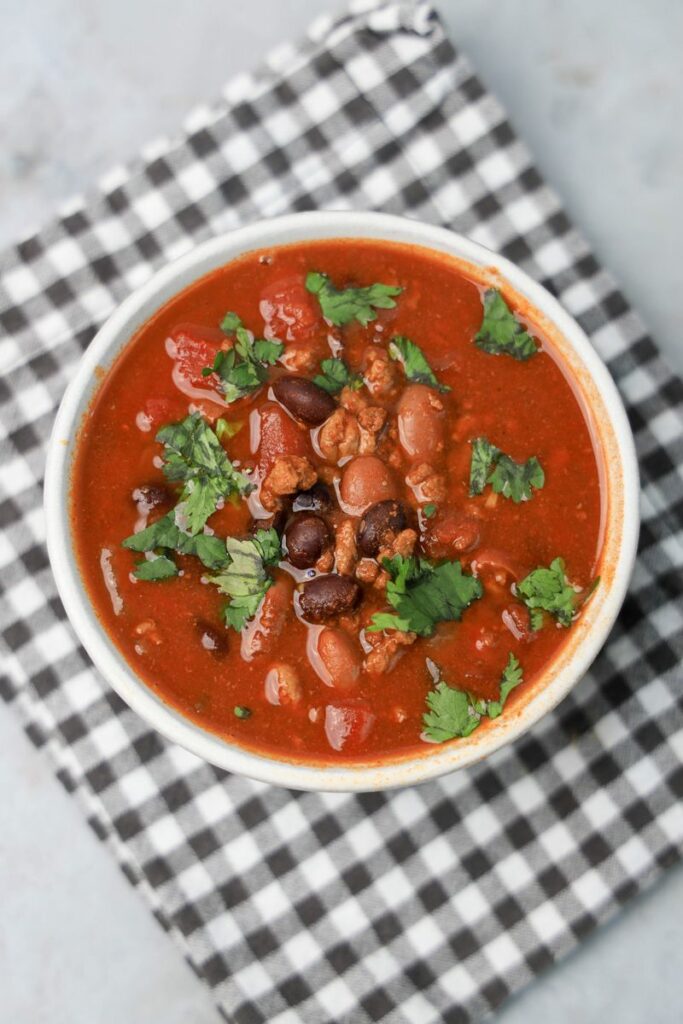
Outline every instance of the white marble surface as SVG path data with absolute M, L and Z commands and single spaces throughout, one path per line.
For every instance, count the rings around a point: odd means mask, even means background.
M 683 7 L 678 0 L 600 0 L 516 0 L 443 0 L 440 8 L 454 40 L 469 53 L 485 81 L 497 91 L 544 171 L 644 316 L 673 363 L 683 372 L 679 319 L 680 263 L 675 246 L 682 234 L 683 102 Z M 254 64 L 271 45 L 298 32 L 318 9 L 339 7 L 335 0 L 252 0 L 247 4 L 217 0 L 116 0 L 23 0 L 0 0 L 0 126 L 0 245 L 35 229 L 57 206 L 155 136 L 174 132 L 188 109 L 213 97 L 229 74 Z M 81 813 L 22 735 L 11 711 L 0 707 L 0 901 L 0 1021 L 15 1024 L 151 1024 L 218 1024 L 219 1018 L 206 991 L 84 823 Z M 676 870 L 618 919 L 506 1007 L 496 1018 L 502 1024 L 597 1024 L 605 1019 L 623 1024 L 672 1024 L 683 1021 L 681 907 L 683 900 L 683 869 Z

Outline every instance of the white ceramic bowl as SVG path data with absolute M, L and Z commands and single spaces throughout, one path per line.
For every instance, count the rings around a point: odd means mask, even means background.
M 615 385 L 582 330 L 549 293 L 507 260 L 453 232 L 395 216 L 361 212 L 305 212 L 253 224 L 204 243 L 166 267 L 121 304 L 91 342 L 61 403 L 49 445 L 45 486 L 48 549 L 59 592 L 74 629 L 98 669 L 128 705 L 167 738 L 219 767 L 270 783 L 304 790 L 367 791 L 417 783 L 472 764 L 517 738 L 557 704 L 582 677 L 606 639 L 622 603 L 634 562 L 638 531 L 638 474 L 631 430 Z M 597 441 L 605 500 L 603 553 L 600 566 L 601 584 L 570 632 L 560 652 L 525 694 L 500 717 L 467 739 L 441 745 L 425 745 L 424 752 L 387 763 L 373 762 L 317 766 L 256 754 L 232 744 L 187 719 L 153 693 L 135 673 L 110 640 L 93 611 L 77 567 L 68 514 L 71 463 L 79 424 L 97 389 L 99 368 L 108 368 L 136 331 L 170 298 L 203 275 L 250 250 L 308 240 L 341 237 L 382 239 L 427 247 L 474 265 L 493 285 L 502 278 L 516 292 L 521 305 L 534 307 L 534 315 L 569 373 Z

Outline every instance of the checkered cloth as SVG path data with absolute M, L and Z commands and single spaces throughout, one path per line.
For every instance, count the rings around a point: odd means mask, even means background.
M 447 39 L 428 3 L 365 1 L 341 19 L 319 21 L 299 46 L 282 48 L 254 75 L 232 81 L 218 105 L 195 112 L 181 141 L 159 145 L 134 167 L 111 174 L 98 193 L 0 257 L 0 435 L 2 448 L 0 574 L 5 700 L 17 709 L 35 746 L 47 749 L 62 782 L 80 801 L 88 820 L 209 987 L 225 1017 L 240 1024 L 311 1022 L 418 1024 L 477 1021 L 572 947 L 677 859 L 683 846 L 683 723 L 679 664 L 683 650 L 683 384 L 666 369 L 642 326 L 542 181 L 502 110 Z M 117 303 L 161 266 L 205 238 L 259 217 L 318 207 L 384 209 L 451 226 L 512 259 L 554 292 L 585 328 L 619 385 L 635 432 L 643 483 L 641 550 L 629 596 L 607 646 L 577 690 L 521 740 L 477 767 L 414 789 L 367 795 L 298 794 L 229 776 L 165 741 L 128 709 L 94 671 L 64 617 L 45 554 L 41 487 L 46 443 L 57 405 L 80 354 Z

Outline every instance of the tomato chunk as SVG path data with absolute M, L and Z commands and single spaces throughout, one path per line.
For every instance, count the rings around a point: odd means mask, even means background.
M 265 476 L 279 455 L 294 455 L 310 457 L 312 453 L 309 432 L 297 423 L 275 402 L 267 402 L 257 411 L 253 411 L 250 417 L 251 445 L 252 454 L 257 454 L 259 468 Z
M 191 394 L 193 390 L 198 389 L 205 391 L 215 389 L 215 382 L 212 378 L 203 376 L 202 369 L 212 366 L 218 349 L 229 344 L 229 341 L 219 329 L 183 326 L 175 329 L 166 342 L 166 353 L 174 360 L 174 382 L 179 389 L 187 394 Z
M 262 292 L 259 307 L 265 325 L 264 332 L 266 338 L 277 338 L 281 341 L 308 340 L 320 326 L 322 320 L 315 298 L 306 290 L 304 278 L 298 275 L 280 279 L 269 286 Z
M 355 701 L 342 704 L 328 704 L 325 709 L 325 733 L 331 747 L 337 751 L 353 752 L 361 747 L 369 735 L 376 720 L 376 716 L 370 709 L 370 705 L 364 701 Z

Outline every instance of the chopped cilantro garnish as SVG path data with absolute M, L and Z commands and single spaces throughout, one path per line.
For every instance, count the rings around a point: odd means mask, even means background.
M 216 434 L 198 413 L 193 413 L 180 422 L 163 427 L 155 438 L 165 446 L 163 471 L 170 481 L 185 483 L 179 502 L 174 511 L 175 522 L 182 531 L 193 536 L 201 531 L 210 515 L 216 510 L 219 499 L 236 495 L 243 496 L 253 490 L 253 485 L 247 476 L 234 468 Z
M 244 720 L 250 717 L 252 713 L 251 709 L 245 706 L 239 705 L 234 707 L 234 715 L 239 719 Z
M 359 389 L 363 383 L 362 378 L 357 374 L 351 372 L 343 359 L 335 357 L 326 359 L 321 362 L 322 374 L 316 375 L 313 379 L 315 384 L 330 394 L 337 394 L 343 387 L 348 386 L 355 390 Z
M 241 540 L 233 537 L 226 538 L 226 547 L 229 563 L 226 568 L 212 579 L 222 593 L 229 597 L 230 601 L 224 610 L 224 620 L 226 625 L 238 631 L 243 628 L 247 620 L 254 616 L 262 600 L 273 581 L 266 569 L 277 564 L 281 557 L 280 539 L 276 531 L 271 528 L 267 530 L 259 530 L 253 538 Z
M 574 589 L 566 578 L 564 561 L 558 557 L 553 560 L 549 567 L 538 567 L 530 573 L 516 587 L 516 592 L 529 609 L 532 629 L 537 630 L 543 626 L 543 612 L 550 613 L 563 627 L 569 627 L 579 606 L 584 603 L 598 584 L 598 579 L 582 594 Z
M 173 510 L 141 531 L 123 540 L 123 546 L 138 553 L 162 549 L 174 550 L 182 554 L 193 555 L 199 558 L 206 567 L 214 570 L 222 568 L 228 561 L 224 540 L 216 536 L 202 533 L 192 536 L 181 531 L 176 524 Z
M 229 404 L 251 393 L 263 384 L 267 378 L 267 367 L 275 364 L 284 351 L 284 347 L 280 342 L 264 339 L 254 339 L 237 314 L 231 312 L 226 314 L 220 326 L 226 334 L 234 335 L 234 346 L 228 350 L 219 350 L 216 354 L 213 365 L 202 370 L 202 376 L 208 376 L 214 373 L 219 377 L 223 394 Z
M 144 529 L 122 541 L 124 547 L 136 552 L 171 551 L 198 557 L 207 568 L 218 570 L 227 564 L 228 558 L 224 541 L 218 537 L 202 532 L 209 517 L 217 508 L 221 498 L 247 494 L 253 487 L 248 478 L 232 465 L 216 434 L 197 412 L 180 422 L 164 426 L 157 435 L 157 440 L 165 445 L 164 472 L 169 480 L 184 484 L 179 500 L 174 509 Z M 136 578 L 146 580 L 167 578 L 178 573 L 175 564 L 164 554 L 160 558 L 139 563 L 135 571 Z
M 437 505 L 434 503 L 427 503 L 422 509 L 422 513 L 426 519 L 430 519 L 436 514 L 437 510 Z
M 511 652 L 501 678 L 499 699 L 495 701 L 487 701 L 475 697 L 467 691 L 454 688 L 441 679 L 435 665 L 438 680 L 433 690 L 428 693 L 426 700 L 428 711 L 423 715 L 424 733 L 426 740 L 439 743 L 468 736 L 479 726 L 484 716 L 494 719 L 500 715 L 510 692 L 523 681 L 523 671 L 516 657 Z
M 440 383 L 436 377 L 421 349 L 413 342 L 405 336 L 396 336 L 391 339 L 389 346 L 389 354 L 392 359 L 400 361 L 403 365 L 405 374 L 408 380 L 427 385 L 443 393 L 450 391 L 449 387 Z
M 491 485 L 494 492 L 499 493 L 517 503 L 529 500 L 533 495 L 533 490 L 541 489 L 545 482 L 545 475 L 539 460 L 534 456 L 522 463 L 515 462 L 512 458 L 490 443 L 486 437 L 479 437 L 472 440 L 472 451 L 470 473 L 470 496 L 481 494 L 487 483 Z
M 500 693 L 498 701 L 489 701 L 487 705 L 487 711 L 489 718 L 493 719 L 497 717 L 501 714 L 506 701 L 511 691 L 523 681 L 523 672 L 518 660 L 511 652 L 509 658 L 502 675 L 500 686 Z
M 462 572 L 460 561 L 446 562 L 436 566 L 426 560 L 397 555 L 390 559 L 384 559 L 384 566 L 392 577 L 387 584 L 387 600 L 397 613 L 374 613 L 368 632 L 374 632 L 390 629 L 416 633 L 421 636 L 431 636 L 438 622 L 459 620 L 465 609 L 483 594 L 483 588 L 479 580 Z
M 508 354 L 520 361 L 527 360 L 539 350 L 535 340 L 521 325 L 497 289 L 488 289 L 484 295 L 484 314 L 481 326 L 474 340 L 477 347 L 490 354 Z
M 179 573 L 177 567 L 171 559 L 162 555 L 149 560 L 144 560 L 138 563 L 133 574 L 136 579 L 143 581 L 157 581 L 167 579 L 175 576 Z
M 426 738 L 433 742 L 441 743 L 459 737 L 466 737 L 480 725 L 481 716 L 477 714 L 470 695 L 464 691 L 453 688 L 442 680 L 427 696 L 426 700 L 429 711 L 423 715 L 424 730 Z
M 324 319 L 337 326 L 343 326 L 356 319 L 364 326 L 376 319 L 376 309 L 387 309 L 394 308 L 396 304 L 394 298 L 402 292 L 402 287 L 377 283 L 364 287 L 351 287 L 344 289 L 337 289 L 330 281 L 327 274 L 311 271 L 306 276 L 306 289 L 317 297 Z

